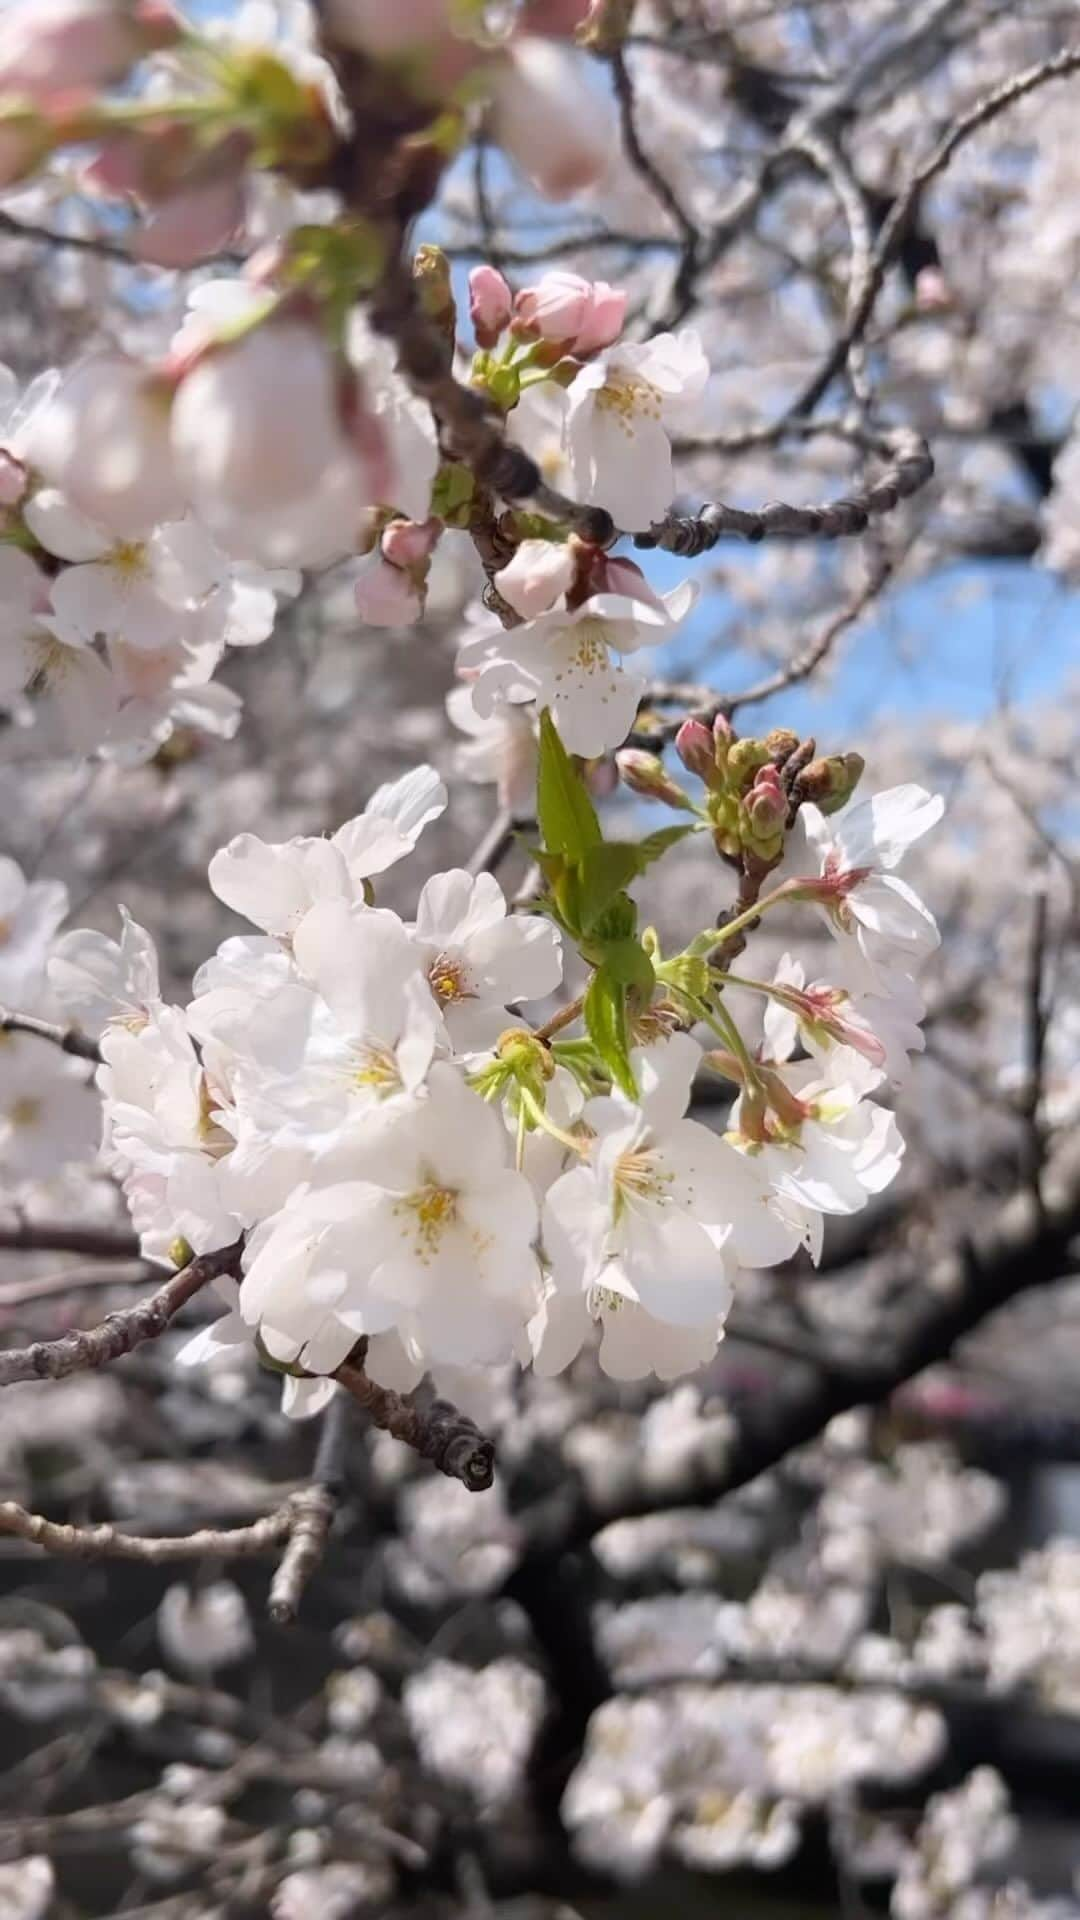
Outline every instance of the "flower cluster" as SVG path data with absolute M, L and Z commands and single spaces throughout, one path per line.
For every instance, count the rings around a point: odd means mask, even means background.
M 12 875 L 11 990 L 19 997 L 19 953 L 48 948 L 50 992 L 72 1021 L 99 1038 L 107 1163 L 120 1180 L 146 1255 L 166 1261 L 244 1241 L 242 1282 L 230 1315 L 195 1338 L 188 1360 L 255 1339 L 261 1359 L 286 1375 L 286 1404 L 300 1412 L 323 1404 L 335 1371 L 363 1339 L 370 1376 L 386 1386 L 411 1387 L 426 1370 L 521 1360 L 545 1375 L 565 1368 L 598 1322 L 601 1364 L 614 1377 L 677 1376 L 710 1359 L 744 1267 L 766 1267 L 821 1245 L 825 1218 L 857 1211 L 897 1173 L 903 1146 L 892 1115 L 870 1097 L 906 1064 L 892 999 L 908 936 L 878 905 L 895 899 L 924 935 L 929 917 L 890 868 L 940 809 L 921 791 L 901 788 L 827 818 L 806 804 L 759 914 L 788 902 L 824 909 L 845 963 L 830 981 L 807 988 L 789 959 L 771 983 L 746 981 L 723 968 L 724 931 L 713 928 L 665 962 L 653 935 L 633 935 L 634 906 L 618 882 L 656 855 L 656 846 L 599 841 L 570 869 L 566 803 L 583 833 L 596 819 L 549 719 L 541 731 L 541 811 L 552 894 L 547 912 L 512 913 L 494 876 L 451 869 L 426 881 L 410 921 L 375 901 L 381 875 L 405 856 L 448 801 L 441 779 L 423 766 L 373 795 L 363 813 L 330 836 L 271 844 L 241 833 L 210 861 L 212 890 L 255 930 L 229 937 L 199 971 L 186 1007 L 163 1003 L 151 938 L 127 917 L 119 942 L 83 929 L 52 938 L 65 905 L 61 890 Z M 539 1025 L 524 1012 L 556 993 L 571 940 L 593 970 L 585 995 Z M 688 1117 L 695 1079 L 713 1069 L 733 1084 L 724 1132 Z M 756 988 L 767 1012 L 760 1034 L 725 999 L 733 981 Z M 45 1076 L 51 1051 L 20 1035 L 18 1046 Z M 13 1075 L 14 1103 L 48 1098 L 43 1078 L 28 1092 Z

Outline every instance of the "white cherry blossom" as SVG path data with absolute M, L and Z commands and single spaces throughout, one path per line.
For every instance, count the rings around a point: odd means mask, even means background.
M 562 972 L 560 936 L 549 921 L 535 916 L 508 916 L 506 899 L 493 874 L 472 875 L 460 869 L 436 875 L 423 887 L 412 934 L 427 982 L 440 1010 L 450 1044 L 458 1051 L 474 1051 L 490 1046 L 509 1023 L 508 1004 L 542 998 L 558 986 Z
M 650 1330 L 654 1321 L 707 1336 L 714 1343 L 733 1296 L 729 1243 L 737 1192 L 729 1173 L 730 1155 L 723 1142 L 702 1125 L 685 1118 L 692 1080 L 702 1057 L 695 1041 L 678 1033 L 655 1049 L 635 1051 L 632 1059 L 641 1094 L 637 1103 L 618 1092 L 589 1101 L 581 1117 L 591 1137 L 586 1159 L 553 1183 L 544 1205 L 544 1243 L 556 1291 L 577 1295 L 606 1321 L 631 1309 L 635 1336 L 616 1334 L 611 1354 L 621 1373 L 631 1364 L 638 1375 L 651 1369 Z
M 568 391 L 566 441 L 577 496 L 607 509 L 623 531 L 643 531 L 662 518 L 673 501 L 675 490 L 669 430 L 692 427 L 708 376 L 708 366 L 698 334 L 690 327 L 677 334 L 658 334 L 647 342 L 618 344 L 580 369 Z
M 17 861 L 0 855 L 0 1004 L 16 1010 L 29 1010 L 40 991 L 52 938 L 68 910 L 67 888 L 59 881 L 27 879 Z
M 853 801 L 831 817 L 810 803 L 803 805 L 783 862 L 770 877 L 770 886 L 789 877 L 816 881 L 813 897 L 840 941 L 854 940 L 871 965 L 916 965 L 938 946 L 940 938 L 933 916 L 912 889 L 894 871 L 908 850 L 942 818 L 944 799 L 912 783 L 879 793 L 864 801 Z
M 539 706 L 549 706 L 568 751 L 595 758 L 621 744 L 632 729 L 646 681 L 642 676 L 624 672 L 617 658 L 668 638 L 686 617 L 697 600 L 697 585 L 687 581 L 656 602 L 615 594 L 596 594 L 573 611 L 554 611 L 507 631 L 484 635 L 467 643 L 459 655 L 459 670 L 477 675 L 472 688 L 475 711 L 487 718 L 503 703 L 519 701 L 523 691 L 532 691 Z
M 445 786 L 431 767 L 418 767 L 398 781 L 378 788 L 361 814 L 341 828 L 328 840 L 302 837 L 283 844 L 268 844 L 251 833 L 239 835 L 212 859 L 209 870 L 210 886 L 221 900 L 268 933 L 290 938 L 308 908 L 322 899 L 362 900 L 365 882 L 409 854 L 425 826 L 444 811 L 447 799 Z
M 10 1178 L 43 1180 L 52 1177 L 58 1167 L 68 1161 L 91 1159 L 99 1143 L 101 1130 L 100 1104 L 86 1078 L 86 1066 L 25 1035 L 0 1034 L 0 1166 Z
M 54 944 L 48 960 L 48 984 L 70 1018 L 96 1037 L 113 1020 L 135 1029 L 147 1021 L 160 1000 L 158 957 L 152 938 L 121 905 L 122 930 L 119 942 L 91 929 L 75 929 L 59 937 Z

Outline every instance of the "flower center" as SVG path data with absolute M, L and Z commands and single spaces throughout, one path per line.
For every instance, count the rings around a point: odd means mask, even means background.
M 603 1314 L 616 1314 L 626 1303 L 624 1297 L 618 1293 L 599 1284 L 594 1284 L 589 1293 L 588 1300 L 588 1308 L 592 1318 L 597 1319 Z
M 657 388 L 642 377 L 623 371 L 611 372 L 596 397 L 597 408 L 629 439 L 633 439 L 636 422 L 641 419 L 661 420 L 661 396 Z
M 11 1124 L 16 1128 L 28 1128 L 37 1124 L 41 1116 L 42 1104 L 41 1099 L 31 1096 L 20 1096 L 12 1103 L 9 1113 Z
M 65 646 L 58 640 L 45 634 L 32 635 L 36 656 L 35 664 L 26 684 L 26 692 L 31 695 L 44 693 L 64 681 L 75 663 L 75 649 Z
M 394 1205 L 394 1215 L 402 1221 L 402 1234 L 413 1242 L 413 1253 L 421 1265 L 428 1265 L 437 1253 L 445 1233 L 457 1224 L 457 1192 L 430 1182 L 405 1196 Z
M 610 674 L 611 664 L 608 647 L 608 628 L 603 621 L 592 618 L 586 618 L 570 631 L 573 649 L 569 656 L 569 666 L 587 677 L 602 673 Z M 565 677 L 561 671 L 554 676 L 557 682 Z
M 615 1201 L 615 1214 L 617 1219 L 627 1204 L 637 1200 L 665 1206 L 671 1199 L 670 1189 L 674 1181 L 674 1174 L 664 1169 L 658 1162 L 655 1153 L 648 1149 L 639 1147 L 627 1150 L 618 1157 L 614 1171 Z
M 112 570 L 118 574 L 124 583 L 143 576 L 147 570 L 145 543 L 132 541 L 120 541 L 109 552 L 108 563 Z
M 397 1091 L 401 1084 L 396 1058 L 388 1047 L 378 1042 L 358 1042 L 352 1049 L 352 1083 L 359 1088 L 368 1088 L 380 1093 Z
M 441 952 L 429 967 L 427 975 L 430 988 L 441 1007 L 477 997 L 468 982 L 468 976 L 462 963 Z

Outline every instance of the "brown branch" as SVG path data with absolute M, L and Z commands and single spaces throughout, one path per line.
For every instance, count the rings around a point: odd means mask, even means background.
M 239 1240 L 230 1247 L 197 1257 L 171 1276 L 155 1293 L 129 1307 L 110 1314 L 99 1326 L 85 1331 L 75 1330 L 55 1339 L 0 1353 L 0 1387 L 27 1380 L 62 1377 L 78 1371 L 100 1367 L 159 1336 L 179 1310 L 215 1278 L 237 1271 L 241 1249 Z
M 297 1526 L 297 1503 L 304 1497 L 300 1494 L 275 1511 L 243 1527 L 222 1530 L 202 1529 L 187 1535 L 151 1537 L 126 1534 L 110 1523 L 80 1527 L 52 1521 L 30 1512 L 11 1500 L 0 1503 L 0 1535 L 18 1538 L 66 1559 L 111 1558 L 156 1565 L 203 1557 L 230 1559 L 254 1557 L 270 1551 Z
M 513 847 L 515 835 L 515 823 L 509 811 L 502 808 L 496 815 L 488 830 L 478 843 L 466 863 L 468 872 L 474 875 L 486 872 L 496 872 L 503 860 Z
M 322 1559 L 328 1541 L 346 1471 L 346 1452 L 351 1402 L 345 1393 L 336 1393 L 324 1416 L 310 1485 L 295 1495 L 292 1504 L 292 1524 L 286 1548 L 272 1581 L 268 1603 L 269 1616 L 278 1624 L 289 1624 L 295 1620 L 304 1591 Z
M 14 1013 L 0 1008 L 0 1033 L 11 1033 L 31 1035 L 49 1042 L 68 1054 L 100 1064 L 102 1057 L 97 1043 L 76 1027 L 66 1027 L 43 1020 L 31 1015 Z
M 0 1310 L 17 1309 L 43 1299 L 62 1298 L 84 1290 L 100 1287 L 144 1285 L 155 1276 L 155 1270 L 149 1262 L 133 1262 L 130 1266 L 115 1268 L 75 1268 L 0 1287 Z
M 420 1407 L 391 1390 L 380 1387 L 367 1376 L 362 1365 L 367 1343 L 362 1341 L 352 1357 L 335 1370 L 334 1377 L 367 1412 L 373 1425 L 403 1442 L 447 1476 L 460 1480 L 470 1491 L 483 1491 L 492 1485 L 494 1470 L 494 1445 L 467 1416 L 448 1402 L 436 1398 L 426 1407 Z
M 1046 83 L 1080 71 L 1080 47 L 1069 48 L 1003 82 L 956 120 L 923 163 L 915 170 L 897 198 L 881 230 L 864 284 L 844 327 L 819 370 L 793 403 L 790 412 L 795 415 L 811 412 L 846 363 L 853 347 L 861 338 L 869 322 L 889 268 L 900 249 L 910 221 L 927 186 L 944 171 L 963 142 L 1019 100 Z
M 102 1259 L 134 1259 L 140 1256 L 140 1243 L 138 1235 L 128 1229 L 114 1229 L 49 1222 L 19 1220 L 15 1224 L 0 1226 L 0 1251 L 15 1252 L 47 1252 L 68 1253 Z
M 642 146 L 637 126 L 635 93 L 622 46 L 611 52 L 610 63 L 624 147 L 629 162 L 678 229 L 681 242 L 681 255 L 671 290 L 669 308 L 662 324 L 669 328 L 676 326 L 684 319 L 693 303 L 699 256 L 700 237 L 698 228 L 681 204 L 670 183 Z
M 743 509 L 712 501 L 692 515 L 669 514 L 646 533 L 634 536 L 638 548 L 662 548 L 689 559 L 711 550 L 724 536 L 735 535 L 754 543 L 766 538 L 841 538 L 863 533 L 873 518 L 889 513 L 927 484 L 934 472 L 933 458 L 923 436 L 907 429 L 898 429 L 888 436 L 892 451 L 890 464 L 877 480 L 849 495 L 824 504 L 801 507 L 775 500 L 758 509 Z

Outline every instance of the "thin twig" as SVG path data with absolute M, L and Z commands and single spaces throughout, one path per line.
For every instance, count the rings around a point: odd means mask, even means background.
M 513 847 L 515 835 L 515 823 L 509 811 L 503 808 L 496 815 L 489 828 L 466 862 L 468 873 L 475 875 L 486 872 L 495 873 L 503 860 Z
M 186 1535 L 149 1537 L 126 1534 L 111 1523 L 80 1527 L 52 1521 L 30 1512 L 13 1501 L 0 1502 L 0 1535 L 18 1538 L 41 1547 L 54 1555 L 67 1558 L 112 1558 L 157 1565 L 195 1558 L 237 1559 L 258 1556 L 274 1548 L 297 1524 L 295 1502 L 303 1497 L 298 1495 L 275 1511 L 243 1527 L 232 1529 L 202 1529 Z
M 100 1287 L 144 1285 L 155 1276 L 155 1270 L 149 1262 L 133 1262 L 130 1266 L 118 1268 L 75 1268 L 0 1287 L 0 1310 L 17 1309 L 44 1299 L 64 1297 L 86 1290 Z
M 35 1016 L 0 1010 L 0 1032 L 30 1035 L 49 1042 L 68 1054 L 100 1064 L 102 1057 L 97 1042 L 75 1027 L 67 1027 L 40 1019 Z
M 360 1343 L 355 1356 L 335 1369 L 334 1377 L 370 1415 L 373 1424 L 407 1445 L 449 1477 L 458 1479 L 471 1491 L 484 1491 L 493 1483 L 495 1444 L 483 1434 L 471 1419 L 448 1402 L 436 1398 L 425 1409 L 370 1380 L 363 1368 L 364 1341 Z
M 0 1387 L 27 1380 L 62 1377 L 78 1371 L 100 1367 L 159 1336 L 182 1307 L 216 1277 L 237 1271 L 241 1250 L 239 1241 L 229 1247 L 197 1257 L 171 1276 L 155 1293 L 129 1307 L 112 1313 L 100 1325 L 87 1331 L 74 1330 L 55 1339 L 0 1353 Z
M 669 514 L 647 532 L 634 536 L 638 548 L 661 548 L 691 559 L 716 546 L 721 538 L 733 534 L 755 543 L 767 538 L 841 538 L 864 533 L 873 518 L 887 514 L 926 485 L 934 473 L 934 461 L 924 437 L 908 429 L 898 429 L 889 436 L 892 451 L 890 463 L 879 479 L 847 496 L 818 505 L 796 506 L 780 501 L 770 502 L 760 509 L 743 509 L 712 501 L 691 515 Z
M 730 717 L 740 709 L 763 702 L 810 678 L 826 660 L 839 637 L 853 625 L 880 593 L 890 576 L 892 566 L 884 556 L 878 556 L 868 578 L 853 598 L 826 622 L 819 633 L 786 664 L 742 691 L 722 695 L 704 686 L 682 683 L 651 682 L 641 702 L 645 714 L 655 705 L 679 707 L 678 714 L 655 725 L 651 719 L 639 729 L 642 742 L 655 746 L 673 739 L 686 718 L 698 719 L 710 727 L 720 713 Z
M 680 202 L 670 183 L 643 147 L 638 130 L 634 89 L 623 49 L 619 46 L 610 55 L 612 77 L 619 113 L 623 143 L 628 160 L 678 229 L 681 242 L 681 255 L 671 291 L 668 311 L 662 323 L 666 327 L 678 326 L 693 305 L 700 241 L 699 229 Z
M 15 1224 L 0 1226 L 0 1251 L 15 1252 L 47 1252 L 66 1253 L 109 1260 L 137 1259 L 140 1253 L 139 1236 L 129 1229 L 113 1229 L 20 1219 Z
M 310 1486 L 295 1495 L 292 1503 L 293 1521 L 287 1545 L 271 1585 L 268 1603 L 269 1616 L 278 1624 L 289 1624 L 296 1619 L 302 1595 L 324 1554 L 345 1476 L 347 1443 L 351 1405 L 348 1395 L 337 1392 L 324 1415 Z
M 1071 47 L 1003 82 L 956 120 L 923 163 L 915 170 L 898 196 L 879 235 L 865 283 L 845 325 L 817 373 L 790 406 L 794 416 L 810 412 L 846 364 L 853 345 L 861 338 L 871 317 L 889 267 L 898 252 L 910 220 L 927 186 L 947 167 L 956 151 L 969 137 L 1036 88 L 1080 70 L 1080 47 Z

